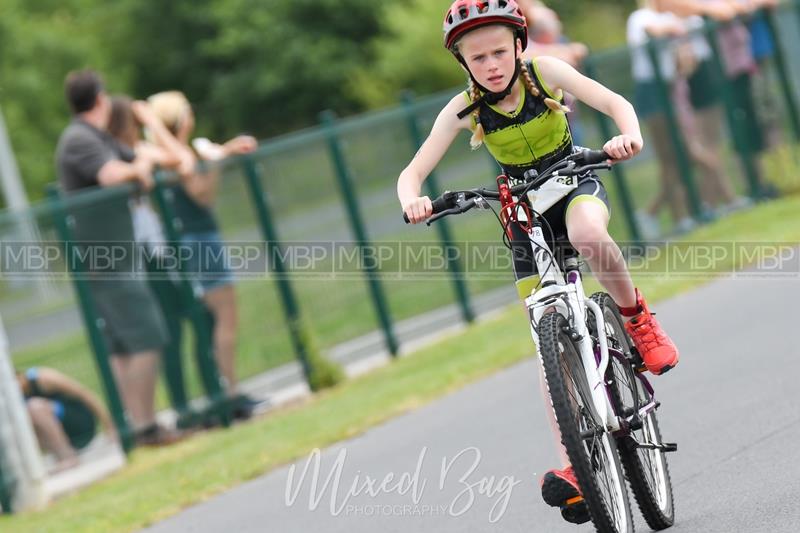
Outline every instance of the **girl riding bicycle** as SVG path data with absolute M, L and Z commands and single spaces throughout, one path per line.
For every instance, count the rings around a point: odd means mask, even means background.
M 572 138 L 562 97 L 567 92 L 613 119 L 621 133 L 607 142 L 602 149 L 615 161 L 629 160 L 641 151 L 643 142 L 634 108 L 624 98 L 578 72 L 566 63 L 551 57 L 526 58 L 523 53 L 528 41 L 525 18 L 514 0 L 456 0 L 446 14 L 444 22 L 444 44 L 470 76 L 468 90 L 455 96 L 440 112 L 428 137 L 414 158 L 399 176 L 397 190 L 404 213 L 412 223 L 423 222 L 432 215 L 432 202 L 427 196 L 420 196 L 421 186 L 461 130 L 472 130 L 471 144 L 474 149 L 484 144 L 509 178 L 521 180 L 525 171 L 532 169 L 540 172 L 573 152 Z M 634 286 L 621 251 L 608 233 L 609 205 L 603 184 L 593 172 L 579 177 L 577 188 L 542 214 L 547 242 L 568 241 L 584 258 L 598 280 L 613 298 L 626 320 L 625 326 L 648 370 L 656 375 L 675 367 L 679 358 L 678 350 L 651 313 L 641 293 Z M 564 449 L 558 446 L 564 469 L 550 471 L 542 478 L 542 493 L 547 504 L 563 508 L 580 504 L 580 489 Z M 527 297 L 536 284 L 537 273 L 526 231 L 516 223 L 511 225 L 515 278 L 521 297 Z M 571 521 L 586 522 L 589 518 L 587 513 L 561 513 Z M 553 428 L 557 428 L 552 412 L 548 410 Z

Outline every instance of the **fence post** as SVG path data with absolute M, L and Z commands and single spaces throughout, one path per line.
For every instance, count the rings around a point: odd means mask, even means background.
M 182 428 L 195 425 L 195 415 L 190 407 L 185 385 L 182 360 L 182 320 L 184 312 L 182 305 L 181 290 L 175 283 L 181 281 L 171 279 L 171 272 L 152 261 L 147 261 L 148 283 L 162 310 L 169 334 L 169 343 L 163 348 L 162 359 L 163 374 L 166 382 L 166 387 L 172 407 L 177 413 L 177 427 Z
M 789 74 L 789 72 L 778 29 L 778 25 L 776 21 L 777 13 L 774 9 L 761 8 L 756 16 L 763 17 L 767 24 L 773 42 L 775 66 L 778 72 L 781 88 L 789 116 L 791 126 L 796 142 L 800 142 L 800 114 Z M 800 1 L 797 6 L 800 8 Z
M 7 485 L 2 469 L 2 461 L 0 461 L 0 505 L 2 514 L 12 514 L 13 510 L 12 508 L 11 493 L 9 489 L 10 484 Z
M 635 215 L 635 211 L 632 197 L 622 165 L 618 164 L 612 166 L 612 173 L 620 198 L 623 207 L 626 224 L 630 233 L 631 240 L 638 244 L 641 243 L 641 235 Z M 613 136 L 608 117 L 603 113 L 599 111 L 593 111 L 596 118 L 601 135 L 604 140 L 610 140 Z M 589 55 L 584 62 L 584 68 L 587 75 L 591 78 L 596 79 L 596 70 L 594 58 Z
M 346 205 L 352 229 L 356 237 L 358 246 L 363 258 L 364 252 L 370 245 L 356 195 L 354 189 L 350 172 L 347 166 L 337 133 L 334 113 L 329 110 L 321 113 L 320 118 L 327 135 L 328 144 L 339 187 Z M 363 261 L 371 294 L 384 335 L 387 348 L 392 356 L 396 356 L 398 352 L 398 344 L 393 329 L 393 325 L 383 289 L 379 279 L 377 266 L 372 261 Z
M 662 73 L 659 55 L 659 47 L 662 43 L 655 39 L 650 39 L 646 45 L 647 51 L 652 65 L 657 88 L 657 94 L 663 108 L 670 132 L 670 136 L 677 160 L 683 184 L 686 190 L 689 210 L 693 218 L 699 221 L 706 220 L 702 207 L 688 150 L 684 142 L 682 131 L 672 100 L 670 88 Z
M 454 246 L 449 224 L 446 219 L 442 219 L 437 222 L 436 227 L 442 244 L 446 254 L 453 284 L 461 310 L 462 316 L 466 323 L 470 323 L 474 321 L 475 316 L 470 304 L 469 294 L 466 285 L 462 265 L 457 255 L 452 255 L 450 251 L 457 250 Z M 421 147 L 423 140 L 414 106 L 414 97 L 412 91 L 405 91 L 402 97 L 403 105 L 407 115 L 409 131 L 413 142 L 417 149 Z M 441 192 L 435 172 L 431 172 L 426 181 L 427 194 L 432 198 L 437 197 Z
M 196 297 L 190 282 L 184 275 L 183 266 L 179 260 L 178 269 L 180 298 L 195 335 L 195 354 L 196 362 L 210 406 L 209 412 L 217 416 L 224 427 L 229 427 L 231 419 L 230 406 L 222 386 L 216 362 L 214 358 L 213 339 L 213 316 L 206 306 Z M 178 219 L 167 197 L 168 192 L 164 187 L 165 179 L 163 173 L 159 171 L 154 174 L 155 182 L 153 195 L 162 214 L 166 236 L 171 246 L 180 246 L 180 235 L 178 229 Z M 172 363 L 180 366 L 180 360 Z M 181 257 L 177 252 L 174 257 Z
M 800 0 L 794 0 L 794 4 L 795 10 L 797 17 L 797 21 L 799 27 L 800 25 Z
M 50 185 L 47 190 L 56 228 L 65 246 L 67 268 L 72 274 L 72 279 L 83 319 L 100 376 L 107 405 L 117 430 L 123 449 L 127 453 L 134 447 L 134 440 L 132 432 L 128 424 L 115 380 L 109 362 L 110 355 L 100 330 L 100 319 L 97 314 L 86 280 L 82 276 L 85 272 L 82 264 L 79 260 L 73 263 L 72 258 L 78 256 L 74 252 L 76 246 L 59 191 L 54 185 Z
M 307 326 L 303 322 L 298 302 L 294 290 L 288 277 L 288 270 L 284 262 L 284 255 L 271 212 L 260 177 L 260 171 L 251 155 L 242 159 L 246 180 L 256 213 L 262 235 L 265 240 L 267 257 L 270 259 L 276 274 L 276 281 L 281 299 L 284 317 L 294 350 L 310 389 L 316 391 L 328 386 L 335 385 L 341 378 L 340 369 L 331 362 L 315 356 L 314 349 L 310 342 L 310 333 Z
M 758 199 L 764 197 L 753 153 L 744 136 L 744 131 L 757 125 L 746 123 L 738 111 L 733 92 L 733 88 L 727 75 L 720 51 L 717 31 L 719 23 L 706 17 L 704 28 L 708 42 L 712 51 L 712 64 L 720 83 L 720 88 L 725 108 L 727 121 L 733 138 L 735 148 L 741 160 L 752 199 Z

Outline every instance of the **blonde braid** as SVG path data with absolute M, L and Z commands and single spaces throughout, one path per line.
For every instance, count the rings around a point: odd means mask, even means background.
M 519 58 L 520 65 L 523 81 L 527 89 L 533 96 L 538 97 L 542 96 L 541 92 L 538 87 L 534 82 L 530 71 L 522 58 Z M 543 100 L 547 107 L 551 110 L 555 112 L 567 113 L 571 111 L 569 107 L 549 97 L 545 97 Z M 563 93 L 560 97 L 559 98 L 563 97 Z
M 522 58 L 519 58 L 520 70 L 522 75 L 523 81 L 529 93 L 536 97 L 540 97 L 541 94 L 538 88 L 534 82 L 530 73 L 530 71 Z
M 483 144 L 485 137 L 485 131 L 480 121 L 480 106 L 473 111 L 472 115 L 476 125 L 470 140 L 470 146 L 472 150 L 477 150 Z M 481 97 L 480 92 L 475 83 L 470 78 L 468 91 L 473 103 L 477 101 Z

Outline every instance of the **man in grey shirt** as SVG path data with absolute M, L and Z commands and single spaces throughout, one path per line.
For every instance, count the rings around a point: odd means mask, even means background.
M 111 366 L 130 421 L 140 444 L 161 444 L 173 441 L 175 436 L 156 424 L 154 400 L 160 353 L 168 339 L 164 319 L 156 300 L 145 281 L 134 275 L 134 235 L 127 194 L 110 194 L 107 198 L 73 210 L 75 221 L 75 237 L 84 250 L 121 243 L 127 251 L 124 257 L 101 270 L 95 265 L 88 264 L 89 285 L 98 313 L 103 322 L 102 330 L 111 356 Z M 87 70 L 69 73 L 65 83 L 65 93 L 74 118 L 61 135 L 56 152 L 57 173 L 61 187 L 71 193 L 94 187 L 111 187 L 131 182 L 137 183 L 146 191 L 153 186 L 152 160 L 137 156 L 128 148 L 120 144 L 105 131 L 110 118 L 111 105 L 100 78 L 95 72 Z

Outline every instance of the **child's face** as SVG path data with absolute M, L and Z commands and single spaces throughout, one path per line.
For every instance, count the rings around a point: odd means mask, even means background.
M 493 92 L 499 92 L 505 89 L 510 82 L 516 68 L 515 57 L 521 54 L 521 44 L 510 28 L 500 25 L 494 25 L 481 28 L 471 31 L 462 38 L 458 45 L 458 49 L 473 76 L 480 85 Z

